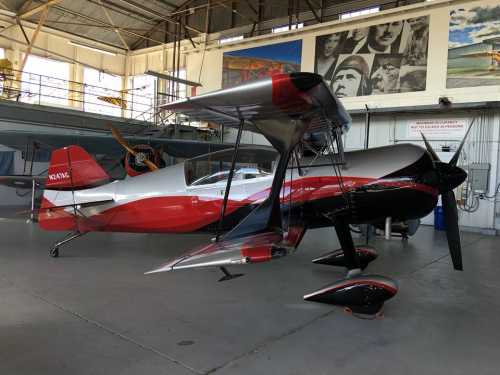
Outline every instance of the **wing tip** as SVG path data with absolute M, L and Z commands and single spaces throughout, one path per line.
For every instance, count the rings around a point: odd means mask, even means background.
M 144 273 L 144 275 L 148 275 L 158 273 L 164 272 L 168 272 L 173 270 L 173 267 L 169 266 L 161 266 L 161 267 L 153 269 Z

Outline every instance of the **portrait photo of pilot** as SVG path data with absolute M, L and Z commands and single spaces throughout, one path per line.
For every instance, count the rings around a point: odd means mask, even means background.
M 386 23 L 369 27 L 366 43 L 359 49 L 358 53 L 370 53 L 374 54 L 387 53 L 399 53 L 399 47 L 400 49 L 402 30 L 403 32 L 404 20 Z
M 382 54 L 378 55 L 375 55 L 370 81 L 373 94 L 381 94 L 396 93 L 400 91 L 400 84 L 399 79 L 401 66 L 402 56 L 401 54 Z
M 429 35 L 429 17 L 427 16 L 420 17 L 412 18 L 405 21 L 408 29 L 407 37 L 404 44 L 403 59 L 403 65 L 416 66 L 427 66 L 427 59 Z
M 331 83 L 331 88 L 334 94 L 339 98 L 361 96 L 371 94 L 370 79 L 370 67 L 371 63 L 369 61 L 370 56 L 353 55 L 349 55 L 339 63 L 334 73 Z
M 323 35 L 316 38 L 315 72 L 321 75 L 327 80 L 331 80 L 339 55 L 341 53 L 347 34 L 347 32 L 334 33 L 336 34 Z
M 366 28 L 359 28 L 351 30 L 348 33 L 343 47 L 342 54 L 357 54 L 362 47 L 366 44 L 369 28 L 365 27 Z

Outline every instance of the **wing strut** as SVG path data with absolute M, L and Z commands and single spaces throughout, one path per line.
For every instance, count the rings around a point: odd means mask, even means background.
M 238 151 L 240 145 L 243 128 L 245 121 L 244 119 L 240 119 L 237 136 L 234 148 L 230 171 L 229 173 L 225 191 L 223 203 L 221 208 L 221 212 L 216 234 L 216 241 L 218 242 L 220 238 L 220 234 L 222 230 L 222 227 L 227 205 L 228 200 L 231 186 L 232 180 L 234 176 L 234 171 L 236 163 Z

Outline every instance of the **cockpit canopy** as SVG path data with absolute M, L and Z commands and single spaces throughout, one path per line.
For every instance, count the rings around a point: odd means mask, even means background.
M 234 151 L 233 149 L 228 149 L 196 157 L 185 161 L 185 173 L 186 185 L 191 186 L 199 186 L 223 182 L 227 181 L 230 169 Z M 278 152 L 271 148 L 263 146 L 259 147 L 249 147 L 245 146 L 238 150 L 233 181 L 245 180 L 271 176 L 278 157 Z

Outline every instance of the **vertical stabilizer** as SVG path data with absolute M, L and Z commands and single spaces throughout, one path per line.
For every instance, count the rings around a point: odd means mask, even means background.
M 109 181 L 110 177 L 94 159 L 80 146 L 73 145 L 59 149 L 52 152 L 46 185 L 46 189 L 55 190 L 75 190 L 88 188 L 103 184 Z

